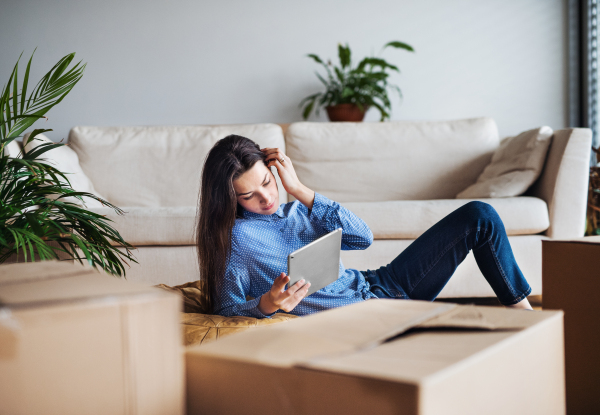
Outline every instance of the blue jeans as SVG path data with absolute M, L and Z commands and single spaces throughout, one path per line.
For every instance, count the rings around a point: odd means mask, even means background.
M 493 207 L 483 202 L 470 202 L 445 217 L 419 237 L 389 264 L 376 270 L 361 271 L 371 286 L 370 290 L 379 298 L 397 298 L 433 301 L 449 280 L 458 266 L 472 249 L 479 268 L 500 301 L 504 305 L 516 304 L 530 294 L 531 289 L 518 266 L 511 249 L 502 221 Z

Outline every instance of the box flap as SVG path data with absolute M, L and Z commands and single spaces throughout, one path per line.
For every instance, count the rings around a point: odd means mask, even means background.
M 325 371 L 414 383 L 421 383 L 446 376 L 462 364 L 470 364 L 485 355 L 492 347 L 517 335 L 515 330 L 520 330 L 553 318 L 562 318 L 562 312 L 533 312 L 525 310 L 509 310 L 497 307 L 460 306 L 419 326 L 422 328 L 448 327 L 455 330 L 417 331 L 398 338 L 372 349 L 298 362 L 296 366 Z M 482 332 L 474 321 L 482 319 L 482 325 L 495 328 Z M 461 321 L 465 323 L 465 327 L 460 327 Z
M 515 335 L 515 331 L 531 326 L 551 317 L 549 312 L 534 312 L 523 310 L 509 310 L 497 307 L 460 306 L 455 304 L 407 300 L 377 299 L 327 311 L 276 325 L 244 332 L 209 344 L 188 348 L 188 354 L 205 356 L 280 367 L 299 367 L 371 377 L 418 382 L 451 366 L 505 339 Z M 411 329 L 419 330 L 395 338 Z M 431 329 L 450 328 L 435 331 Z M 482 330 L 490 335 L 482 335 Z M 440 340 L 445 345 L 440 348 Z
M 162 290 L 127 281 L 101 273 L 92 268 L 75 263 L 52 261 L 16 264 L 0 266 L 0 306 L 9 307 L 26 307 L 63 302 L 83 301 L 92 299 L 137 294 L 135 295 L 145 294 L 154 295 L 171 294 Z
M 471 305 L 464 305 L 466 306 L 456 307 L 419 324 L 416 328 L 467 328 L 487 330 L 517 330 L 526 327 L 528 320 L 518 313 L 506 313 L 505 309 L 497 307 L 478 307 Z
M 203 354 L 252 362 L 258 362 L 269 365 L 289 367 L 301 362 L 324 356 L 351 352 L 376 346 L 382 342 L 442 313 L 457 307 L 455 304 L 381 299 L 367 301 L 347 307 L 333 309 L 281 324 L 245 332 L 202 346 L 197 351 Z

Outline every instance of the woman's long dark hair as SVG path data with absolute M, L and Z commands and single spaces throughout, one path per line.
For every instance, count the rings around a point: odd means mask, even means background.
M 200 272 L 200 278 L 203 282 L 205 307 L 209 313 L 215 313 L 217 289 L 219 282 L 224 276 L 231 251 L 231 243 L 232 231 L 236 218 L 241 215 L 241 208 L 238 204 L 233 184 L 234 180 L 254 166 L 259 161 L 264 162 L 265 158 L 258 145 L 248 138 L 236 135 L 229 135 L 216 143 L 208 154 L 203 166 L 196 233 L 196 242 Z

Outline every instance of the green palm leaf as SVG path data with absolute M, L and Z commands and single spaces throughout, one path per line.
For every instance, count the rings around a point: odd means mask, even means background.
M 17 82 L 18 76 L 18 61 L 8 82 L 13 82 L 12 100 L 13 104 L 12 111 L 9 107 L 8 95 L 9 89 L 3 92 L 0 102 L 4 100 L 5 114 L 5 120 L 1 138 L 18 137 L 36 121 L 44 116 L 48 111 L 62 100 L 82 77 L 86 65 L 79 63 L 66 73 L 64 73 L 76 54 L 72 53 L 61 59 L 40 81 L 31 93 L 28 100 L 25 95 L 29 81 L 29 74 L 32 57 L 28 64 L 23 83 L 22 94 L 18 94 Z
M 29 152 L 23 150 L 22 157 L 12 158 L 2 152 L 0 156 L 0 264 L 14 255 L 21 254 L 26 261 L 58 259 L 58 252 L 64 252 L 80 262 L 85 261 L 114 275 L 125 276 L 127 261 L 137 262 L 132 254 L 133 246 L 125 241 L 110 224 L 110 220 L 69 200 L 83 201 L 84 197 L 94 199 L 123 215 L 122 210 L 107 201 L 85 192 L 77 192 L 72 189 L 67 175 L 43 160 L 44 153 L 64 145 L 59 143 L 42 143 Z M 74 58 L 74 53 L 65 56 L 39 81 L 27 97 L 30 71 L 33 54 L 28 63 L 20 86 L 18 61 L 0 95 L 0 148 L 4 148 L 56 105 L 61 102 L 82 77 L 86 65 L 80 62 L 69 68 Z M 46 129 L 35 129 L 26 141 L 35 140 L 37 135 L 52 130 Z
M 344 46 L 340 44 L 338 44 L 338 55 L 340 62 L 342 68 L 345 68 L 350 65 L 351 59 L 351 53 L 350 49 L 348 45 Z
M 409 51 L 414 52 L 414 51 L 413 47 L 403 42 L 397 41 L 390 41 L 392 42 L 388 42 L 384 47 L 384 49 L 388 47 L 392 47 L 402 49 Z

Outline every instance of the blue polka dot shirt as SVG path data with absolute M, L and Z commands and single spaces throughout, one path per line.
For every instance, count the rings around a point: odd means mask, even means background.
M 270 290 L 275 278 L 282 272 L 287 272 L 287 258 L 289 254 L 337 228 L 343 228 L 341 250 L 365 249 L 373 243 L 373 235 L 367 224 L 348 210 L 316 192 L 312 210 L 297 201 L 281 205 L 275 214 L 263 215 L 245 211 L 242 218 L 237 218 L 232 231 L 232 248 L 225 275 L 218 288 L 217 314 L 224 316 L 246 316 L 260 318 L 272 316 L 264 315 L 257 307 L 262 295 Z M 351 304 L 376 297 L 369 289 L 369 285 L 361 272 L 351 269 L 346 269 L 340 260 L 339 269 L 339 278 L 333 283 L 303 299 L 290 313 L 300 316 Z M 253 300 L 246 301 L 247 296 L 253 297 Z

